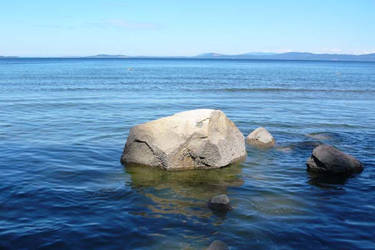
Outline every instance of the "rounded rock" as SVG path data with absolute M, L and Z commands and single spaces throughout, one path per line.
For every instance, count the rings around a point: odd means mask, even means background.
M 313 150 L 312 154 L 306 163 L 308 171 L 317 173 L 335 175 L 350 175 L 355 173 L 359 173 L 363 171 L 363 167 L 360 161 L 359 161 L 352 156 L 344 153 L 332 146 L 324 144 L 318 146 Z
M 231 209 L 229 197 L 227 195 L 223 194 L 212 197 L 209 201 L 208 204 L 208 205 L 212 210 L 221 211 L 227 211 Z
M 246 141 L 249 145 L 250 144 L 260 147 L 273 147 L 275 144 L 275 140 L 268 130 L 263 127 L 259 127 L 253 131 L 247 136 Z

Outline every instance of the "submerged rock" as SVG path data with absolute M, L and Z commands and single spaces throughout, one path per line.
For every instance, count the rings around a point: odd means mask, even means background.
M 260 147 L 273 147 L 275 144 L 275 140 L 271 134 L 265 128 L 261 127 L 259 127 L 253 131 L 247 136 L 246 141 L 249 145 L 250 144 Z
M 226 244 L 222 241 L 218 240 L 214 240 L 216 241 L 213 241 L 207 249 L 208 250 L 227 250 L 229 249 L 227 245 L 228 244 Z
M 242 134 L 232 121 L 228 119 L 222 111 L 209 109 L 199 109 L 179 113 L 163 118 L 135 126 L 130 131 L 121 160 L 122 164 L 136 164 L 157 167 L 167 170 L 196 169 L 205 169 L 225 167 L 246 157 L 246 152 L 244 138 Z
M 352 156 L 344 153 L 332 146 L 324 144 L 315 147 L 310 157 L 307 161 L 307 170 L 313 172 L 318 173 L 342 175 L 350 175 L 350 174 L 362 172 L 363 168 L 362 164 L 356 159 Z
M 218 195 L 211 198 L 208 203 L 209 208 L 213 210 L 226 212 L 227 211 L 231 209 L 230 202 L 230 201 L 227 195 L 223 194 L 219 195 Z
M 276 147 L 276 150 L 282 152 L 286 153 L 297 152 L 305 153 L 305 151 L 309 150 L 309 151 L 322 144 L 321 142 L 317 141 L 300 141 L 302 142 L 297 142 L 286 145 Z
M 315 132 L 317 133 L 312 133 L 305 135 L 308 137 L 318 140 L 331 140 L 333 136 L 333 133 L 323 132 Z
M 147 167 L 143 167 L 127 165 L 124 170 L 130 178 L 130 185 L 133 190 L 139 191 L 141 195 L 152 201 L 148 205 L 147 213 L 166 214 L 205 219 L 211 217 L 213 213 L 217 216 L 221 217 L 226 214 L 213 211 L 207 209 L 200 209 L 207 207 L 208 200 L 217 195 L 227 193 L 228 188 L 239 187 L 243 185 L 244 181 L 242 178 L 242 168 L 238 166 L 234 165 L 225 168 L 204 170 L 167 171 L 157 168 Z

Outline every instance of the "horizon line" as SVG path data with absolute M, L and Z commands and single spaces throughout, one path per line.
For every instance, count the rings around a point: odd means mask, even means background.
M 340 55 L 359 56 L 375 54 L 375 51 L 371 52 L 361 53 L 352 53 L 330 52 L 319 52 L 297 51 L 274 52 L 270 51 L 257 51 L 253 52 L 247 52 L 235 54 L 228 54 L 216 52 L 205 52 L 194 55 L 139 55 L 117 54 L 119 53 L 113 54 L 101 53 L 85 55 L 65 55 L 43 56 L 34 55 L 36 56 L 11 55 L 4 55 L 0 54 L 0 58 L 2 57 L 32 58 L 76 58 L 99 57 L 101 56 L 106 57 L 116 57 L 137 58 L 145 57 L 150 58 L 185 58 L 198 57 L 204 55 L 208 55 L 213 54 L 211 55 L 226 56 L 242 56 L 246 55 L 253 56 L 268 56 L 284 54 L 295 53 L 307 54 L 318 55 Z

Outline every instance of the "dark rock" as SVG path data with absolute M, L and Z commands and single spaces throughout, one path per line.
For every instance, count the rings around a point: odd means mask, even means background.
M 223 194 L 212 197 L 212 198 L 209 200 L 208 205 L 210 209 L 218 211 L 223 211 L 223 212 L 227 211 L 231 209 L 230 202 L 230 201 L 227 195 Z
M 354 173 L 358 173 L 362 172 L 363 168 L 362 164 L 356 159 L 352 156 L 344 153 L 332 146 L 324 144 L 315 147 L 310 157 L 307 161 L 307 170 L 311 172 L 327 174 L 338 175 L 350 175 Z
M 227 250 L 229 249 L 227 245 L 223 242 L 219 240 L 216 240 L 212 242 L 207 249 L 208 250 Z

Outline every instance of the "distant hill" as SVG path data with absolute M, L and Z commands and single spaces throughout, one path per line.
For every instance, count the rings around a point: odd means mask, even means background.
M 88 56 L 84 58 L 128 58 L 128 56 L 124 55 L 115 55 L 101 54 L 97 54 L 99 55 Z
M 271 53 L 265 52 L 253 52 L 241 54 L 231 55 L 216 53 L 212 52 L 210 53 L 206 53 L 195 56 L 134 56 L 120 55 L 98 54 L 98 55 L 79 57 L 81 56 L 69 57 L 49 57 L 52 58 L 115 58 L 133 58 L 156 59 L 183 59 L 187 58 L 220 59 L 243 59 L 266 60 L 296 60 L 319 61 L 354 61 L 375 62 L 375 53 L 358 55 L 346 54 L 319 54 L 304 52 Z M 23 57 L 11 56 L 0 56 L 0 59 L 9 58 L 23 58 Z M 25 57 L 26 58 L 34 58 L 32 57 Z
M 248 52 L 250 53 L 241 54 L 244 56 L 266 56 L 275 55 L 278 53 L 266 52 Z
M 375 53 L 369 54 L 358 55 L 344 54 L 318 54 L 303 52 L 273 53 L 254 52 L 252 53 L 241 54 L 235 55 L 229 55 L 214 53 L 210 53 L 202 54 L 195 57 L 202 58 L 212 58 L 243 59 L 276 60 L 313 60 L 336 61 L 375 61 Z
M 196 57 L 226 57 L 227 55 L 216 53 L 203 53 L 205 54 L 201 54 Z

